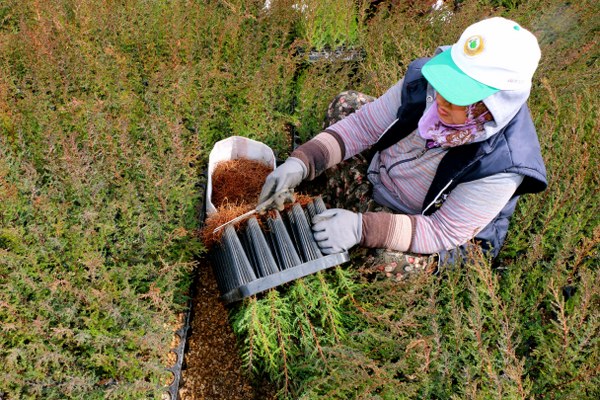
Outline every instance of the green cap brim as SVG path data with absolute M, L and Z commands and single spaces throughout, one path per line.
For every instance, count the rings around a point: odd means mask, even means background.
M 439 54 L 426 63 L 422 68 L 422 73 L 435 90 L 439 93 L 450 103 L 461 106 L 466 106 L 477 102 L 499 91 L 499 89 L 494 88 L 479 82 L 468 76 L 456 65 L 452 59 L 450 49 Z

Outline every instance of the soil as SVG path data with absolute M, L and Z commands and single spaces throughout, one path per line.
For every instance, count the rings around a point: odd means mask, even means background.
M 274 388 L 265 384 L 257 384 L 253 385 L 245 373 L 236 340 L 228 319 L 228 310 L 219 297 L 220 295 L 210 263 L 203 259 L 198 269 L 193 306 L 190 333 L 188 337 L 188 349 L 185 356 L 181 387 L 179 392 L 181 400 L 211 400 L 215 399 L 238 400 L 253 400 L 276 399 Z

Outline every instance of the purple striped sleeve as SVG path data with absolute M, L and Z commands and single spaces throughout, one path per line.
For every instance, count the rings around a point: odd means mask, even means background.
M 458 185 L 450 194 L 440 209 L 430 216 L 417 215 L 413 217 L 415 221 L 415 229 L 414 236 L 409 251 L 422 254 L 430 254 L 445 250 L 450 250 L 462 245 L 476 236 L 483 228 L 489 224 L 508 202 L 524 178 L 520 175 L 509 173 L 501 173 L 489 177 Z
M 401 90 L 403 80 L 401 80 L 380 97 L 374 101 L 363 106 L 356 112 L 329 127 L 326 131 L 335 132 L 340 137 L 344 144 L 344 159 L 347 159 L 361 152 L 377 142 L 382 133 L 395 121 L 398 108 L 400 107 L 401 101 Z

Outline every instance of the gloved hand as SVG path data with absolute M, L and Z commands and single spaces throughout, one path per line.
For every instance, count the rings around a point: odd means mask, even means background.
M 286 203 L 295 203 L 295 197 L 294 193 L 292 189 L 276 192 L 272 197 L 269 197 L 267 202 L 258 204 L 256 209 L 260 215 L 272 209 L 276 209 L 283 212 Z
M 290 156 L 285 162 L 268 175 L 263 186 L 259 197 L 258 204 L 263 203 L 276 193 L 286 189 L 292 189 L 299 185 L 308 173 L 307 168 L 301 160 Z
M 362 235 L 362 214 L 349 211 L 342 209 L 329 209 L 313 218 L 313 224 L 312 228 L 314 238 L 323 253 L 328 254 L 338 253 L 349 250 L 352 247 L 360 242 Z

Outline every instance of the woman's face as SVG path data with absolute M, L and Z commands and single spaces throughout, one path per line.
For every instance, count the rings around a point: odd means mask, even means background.
M 444 124 L 457 125 L 463 124 L 466 122 L 467 114 L 467 106 L 458 106 L 453 104 L 444 99 L 438 92 L 436 98 L 438 114 L 442 122 L 446 123 Z

